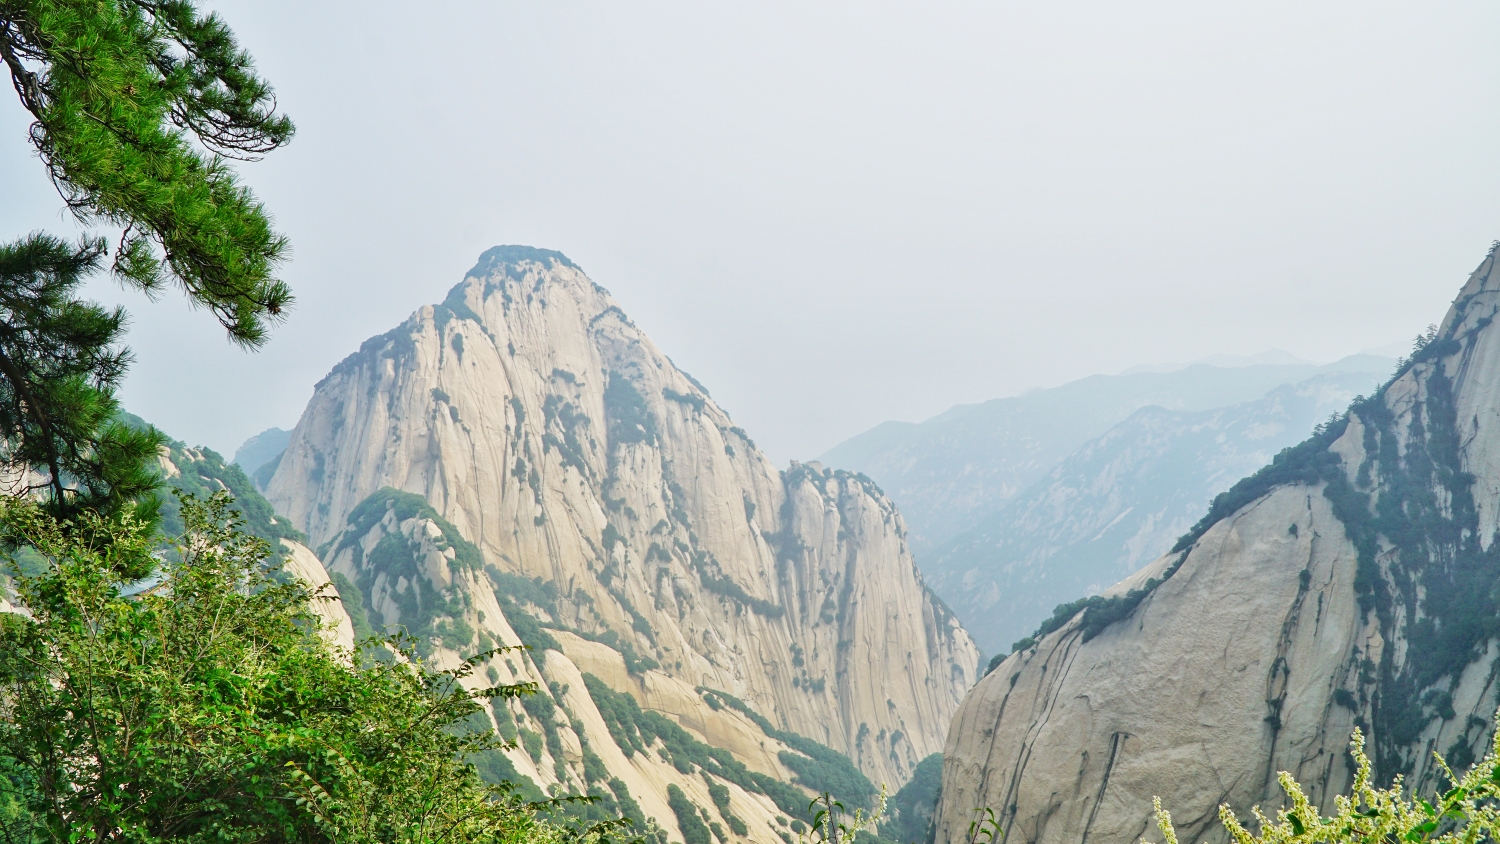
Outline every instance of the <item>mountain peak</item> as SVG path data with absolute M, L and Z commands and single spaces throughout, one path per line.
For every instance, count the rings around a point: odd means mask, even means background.
M 558 252 L 508 245 L 486 251 L 475 268 L 440 304 L 422 307 L 398 327 L 367 342 L 320 382 L 268 487 L 268 498 L 332 554 L 330 566 L 362 594 L 372 626 L 402 624 L 445 660 L 516 640 L 537 624 L 556 631 L 531 641 L 541 653 L 557 642 L 567 653 L 545 659 L 548 673 L 581 659 L 583 668 L 687 724 L 697 718 L 698 686 L 732 696 L 777 726 L 848 755 L 872 779 L 896 786 L 927 756 L 940 750 L 946 723 L 978 669 L 976 646 L 916 574 L 899 515 L 873 484 L 836 474 L 811 478 L 777 472 L 740 428 L 625 315 L 611 297 Z M 359 517 L 391 489 L 428 503 L 435 528 L 397 517 L 380 529 Z M 507 757 L 543 787 L 573 781 L 522 748 Z M 556 593 L 532 619 L 517 589 Z M 647 685 L 687 689 L 679 706 L 646 694 Z M 479 563 L 464 565 L 442 556 L 462 538 Z M 765 755 L 757 738 L 737 743 L 748 766 Z M 777 753 L 769 754 L 763 773 L 789 778 Z M 590 654 L 596 647 L 617 653 L 618 673 Z M 581 691 L 583 680 L 557 673 L 548 678 Z M 398 559 L 376 549 L 396 543 L 412 552 Z M 508 613 L 495 603 L 497 591 L 516 605 Z M 878 677 L 903 677 L 909 682 L 877 686 Z M 774 806 L 755 810 L 774 825 Z
M 582 271 L 579 267 L 561 252 L 524 245 L 499 245 L 484 251 L 479 257 L 476 265 L 466 273 L 466 277 L 484 278 L 505 266 L 518 266 L 525 262 L 534 262 L 548 268 L 557 264 Z

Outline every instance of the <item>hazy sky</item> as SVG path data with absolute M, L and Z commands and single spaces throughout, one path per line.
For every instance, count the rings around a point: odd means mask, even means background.
M 361 342 L 443 296 L 487 246 L 519 243 L 562 250 L 579 264 L 778 461 L 809 457 L 884 419 L 920 420 L 949 407 L 1139 364 L 1279 347 L 1319 361 L 1410 336 L 1438 318 L 1500 228 L 1500 4 L 1474 2 L 800 3 L 329 3 L 237 0 L 215 3 L 259 62 L 300 131 L 291 146 L 241 170 L 295 244 L 284 274 L 300 300 L 290 320 L 257 355 L 233 349 L 207 313 L 190 313 L 178 294 L 149 305 L 101 280 L 94 295 L 130 306 L 138 362 L 123 391 L 128 406 L 177 437 L 227 452 L 264 427 L 294 425 L 317 379 Z M 8 87 L 0 91 L 0 237 L 72 228 L 25 140 L 26 119 Z

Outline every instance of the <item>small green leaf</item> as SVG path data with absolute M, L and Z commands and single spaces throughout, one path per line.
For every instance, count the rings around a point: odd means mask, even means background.
M 1287 816 L 1294 833 L 1299 836 L 1305 834 L 1306 830 L 1302 822 L 1295 814 Z

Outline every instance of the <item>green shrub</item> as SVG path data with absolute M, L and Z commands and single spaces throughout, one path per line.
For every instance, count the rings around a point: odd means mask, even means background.
M 701 397 L 696 395 L 680 393 L 669 388 L 663 388 L 662 393 L 665 399 L 688 406 L 699 412 L 703 411 L 706 405 L 705 400 Z
M 877 790 L 847 756 L 822 744 L 795 733 L 778 729 L 737 697 L 722 691 L 699 687 L 698 691 L 707 699 L 711 698 L 745 715 L 767 735 L 793 748 L 797 754 L 781 752 L 782 761 L 797 774 L 799 782 L 815 791 L 828 791 L 850 806 L 866 808 Z M 795 816 L 806 816 L 806 810 L 791 810 L 767 791 L 783 810 Z
M 514 715 L 503 697 L 491 701 L 491 708 L 495 718 L 498 732 L 507 743 L 512 743 L 516 741 L 518 736 L 518 731 Z
M 711 799 L 721 817 L 737 835 L 747 835 L 748 829 L 744 822 L 732 813 L 730 806 L 730 793 L 727 787 L 720 783 L 714 781 L 705 771 L 703 775 L 708 788 Z
M 1500 839 L 1500 729 L 1487 756 L 1459 777 L 1442 764 L 1452 787 L 1429 800 L 1405 794 L 1399 777 L 1387 790 L 1372 787 L 1372 764 L 1365 752 L 1364 735 L 1356 728 L 1351 743 L 1351 754 L 1357 767 L 1351 794 L 1335 796 L 1333 813 L 1326 817 L 1310 802 L 1298 783 L 1285 771 L 1277 777 L 1291 804 L 1268 819 L 1256 809 L 1261 834 L 1251 835 L 1227 806 L 1220 806 L 1219 817 L 1229 836 L 1241 844 L 1363 844 L 1367 842 L 1439 842 L 1453 844 Z M 1156 797 L 1154 804 L 1159 829 L 1166 844 L 1178 844 L 1170 814 Z
M 668 787 L 668 804 L 676 816 L 685 844 L 712 844 L 709 828 L 705 825 L 700 817 L 696 806 L 677 785 L 671 783 Z
M 654 446 L 657 442 L 657 433 L 655 421 L 644 399 L 629 378 L 623 374 L 610 372 L 603 399 L 608 423 L 607 429 L 611 448 L 620 445 L 638 443 Z
M 132 520 L 107 521 L 89 515 L 61 526 L 24 500 L 2 504 L 10 536 L 35 548 L 50 561 L 46 573 L 17 581 L 22 602 L 33 614 L 0 616 L 0 696 L 13 717 L 0 721 L 0 773 L 8 784 L 35 784 L 44 838 L 67 841 L 72 830 L 101 830 L 128 840 L 326 840 L 336 824 L 338 840 L 359 843 L 389 840 L 388 830 L 418 830 L 436 822 L 453 841 L 546 840 L 557 832 L 516 794 L 517 780 L 488 786 L 471 760 L 482 760 L 492 775 L 506 776 L 493 733 L 469 729 L 483 701 L 461 685 L 476 663 L 445 672 L 428 671 L 405 638 L 388 640 L 405 661 L 348 664 L 335 655 L 310 624 L 309 591 L 296 579 L 282 578 L 265 542 L 240 532 L 229 495 L 220 493 L 206 504 L 187 497 L 181 502 L 184 536 L 168 544 L 161 590 L 123 596 L 118 572 L 139 564 L 153 568 L 160 539 Z M 500 697 L 524 694 L 528 686 L 500 688 Z M 0 795 L 0 811 L 15 815 L 15 805 Z
M 777 619 L 784 615 L 785 609 L 766 600 L 750 596 L 736 581 L 720 575 L 718 563 L 710 554 L 700 551 L 693 554 L 692 564 L 704 588 L 713 593 L 729 599 L 766 618 Z
M 542 758 L 543 740 L 542 736 L 527 728 L 521 726 L 519 733 L 522 745 L 533 762 L 539 764 Z

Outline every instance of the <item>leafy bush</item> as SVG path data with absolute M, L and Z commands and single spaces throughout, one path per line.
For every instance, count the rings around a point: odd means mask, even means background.
M 1500 730 L 1496 731 L 1490 753 L 1459 778 L 1439 756 L 1439 765 L 1453 787 L 1429 800 L 1405 795 L 1399 777 L 1384 791 L 1371 785 L 1372 763 L 1365 753 L 1364 735 L 1356 728 L 1350 745 L 1357 768 L 1351 795 L 1336 795 L 1333 815 L 1324 818 L 1289 773 L 1281 772 L 1277 778 L 1291 805 L 1278 811 L 1274 820 L 1255 808 L 1251 812 L 1259 823 L 1260 835 L 1252 835 L 1226 805 L 1219 808 L 1220 822 L 1238 844 L 1352 844 L 1368 842 L 1438 842 L 1452 844 L 1500 840 Z M 1170 814 L 1156 797 L 1154 804 L 1159 828 L 1166 844 L 1178 844 Z
M 503 597 L 521 604 L 530 603 L 544 610 L 555 620 L 560 615 L 557 604 L 558 592 L 555 582 L 545 580 L 540 577 L 530 578 L 502 571 L 492 564 L 485 566 L 485 570 L 495 587 L 497 598 Z
M 1008 654 L 1002 653 L 998 653 L 991 657 L 983 673 L 986 676 L 991 673 L 1004 661 Z M 1013 644 L 1011 653 L 1031 647 L 1036 641 L 1034 637 L 1027 637 Z
M 867 807 L 877 791 L 866 777 L 842 754 L 829 750 L 828 754 L 819 754 L 819 758 L 786 751 L 778 753 L 779 760 L 797 775 L 797 781 L 815 791 L 830 793 L 840 801 L 852 806 Z
M 665 399 L 690 407 L 699 412 L 703 411 L 706 405 L 705 400 L 700 396 L 689 394 L 683 394 L 669 388 L 663 388 L 662 393 Z
M 748 608 L 756 614 L 769 619 L 777 619 L 784 615 L 784 608 L 765 600 L 750 595 L 737 583 L 731 579 L 720 575 L 718 563 L 711 555 L 704 552 L 695 552 L 692 563 L 704 588 L 713 593 L 729 599 Z
M 743 836 L 748 833 L 748 828 L 742 820 L 732 813 L 730 805 L 730 793 L 727 787 L 715 781 L 705 773 L 704 778 L 712 800 L 720 816 L 737 835 Z
M 544 651 L 551 650 L 561 652 L 562 647 L 550 633 L 534 616 L 507 600 L 500 603 L 507 621 L 522 643 L 531 649 L 534 658 L 541 659 Z
M 532 688 L 526 684 L 470 693 L 461 682 L 479 661 L 473 658 L 451 672 L 428 671 L 405 639 L 388 639 L 407 659 L 386 664 L 343 663 L 316 632 L 307 589 L 294 579 L 279 579 L 265 541 L 241 533 L 228 495 L 220 493 L 206 504 L 185 497 L 181 510 L 186 532 L 170 545 L 159 589 L 123 596 L 118 571 L 152 564 L 158 538 L 129 518 L 110 521 L 90 514 L 61 525 L 24 500 L 6 502 L 2 516 L 14 539 L 31 545 L 51 563 L 45 574 L 19 579 L 19 591 L 32 616 L 0 616 L 0 771 L 9 783 L 30 784 L 25 807 L 52 840 L 69 840 L 70 831 L 89 830 L 129 840 L 417 841 L 443 834 L 452 841 L 547 841 L 566 836 L 505 785 L 488 786 L 468 760 L 500 746 L 492 733 L 464 729 L 485 699 L 519 695 Z M 15 815 L 16 800 L 0 798 L 0 810 Z
M 655 421 L 644 399 L 629 378 L 623 374 L 610 372 L 604 395 L 604 402 L 608 424 L 608 434 L 611 448 L 619 445 L 637 443 L 656 445 L 657 435 Z

